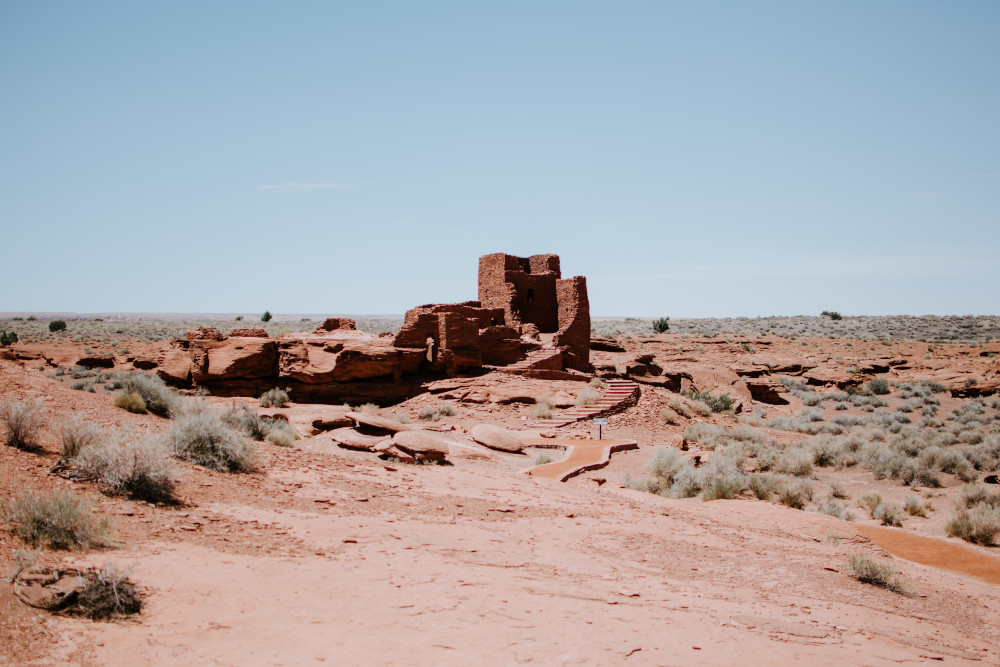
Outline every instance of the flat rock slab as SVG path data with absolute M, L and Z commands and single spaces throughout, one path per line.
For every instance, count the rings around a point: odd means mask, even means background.
M 519 453 L 523 451 L 524 446 L 519 436 L 515 433 L 506 429 L 497 426 L 486 424 L 479 424 L 471 429 L 470 434 L 473 439 L 480 444 L 490 448 L 508 452 Z
M 390 418 L 376 415 L 354 412 L 347 412 L 346 417 L 352 420 L 357 424 L 364 425 L 369 427 L 386 431 L 392 433 L 397 433 L 415 429 L 413 425 L 403 424 Z
M 329 432 L 327 435 L 335 442 L 339 445 L 345 448 L 363 451 L 374 451 L 375 446 L 384 441 L 389 442 L 388 436 L 374 436 L 361 433 L 352 428 L 339 428 Z

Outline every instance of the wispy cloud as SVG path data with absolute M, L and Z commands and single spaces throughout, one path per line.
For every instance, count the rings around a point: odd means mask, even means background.
M 308 191 L 306 190 L 336 189 L 352 188 L 356 186 L 350 184 L 340 183 L 315 183 L 290 182 L 279 184 L 272 184 L 260 186 L 260 190 Z

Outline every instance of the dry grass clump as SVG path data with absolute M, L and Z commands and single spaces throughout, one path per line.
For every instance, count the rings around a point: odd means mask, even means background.
M 182 405 L 181 399 L 177 392 L 167 386 L 163 380 L 157 376 L 137 371 L 115 374 L 109 384 L 109 389 L 120 389 L 122 395 L 137 394 L 145 404 L 145 409 L 152 414 L 163 417 L 171 417 L 181 409 Z M 130 399 L 135 404 L 134 399 Z
M 905 579 L 897 575 L 895 568 L 890 562 L 873 559 L 859 555 L 852 555 L 847 564 L 848 572 L 860 582 L 884 588 L 894 592 L 906 595 L 909 594 L 909 586 Z
M 980 485 L 968 484 L 963 488 L 961 498 L 964 505 L 955 512 L 946 524 L 945 529 L 948 535 L 958 537 L 967 541 L 985 546 L 994 546 L 1000 531 L 1000 493 L 992 493 Z
M 4 434 L 5 444 L 19 449 L 29 451 L 38 449 L 38 434 L 44 424 L 45 411 L 40 402 L 29 400 L 22 401 L 15 400 L 0 402 L 0 419 L 4 424 Z
M 601 396 L 600 392 L 590 388 L 584 388 L 578 395 L 574 404 L 579 407 L 588 406 L 597 403 Z
M 46 547 L 54 549 L 86 549 L 103 544 L 108 526 L 106 519 L 95 517 L 91 510 L 92 503 L 66 490 L 57 490 L 50 494 L 44 495 L 30 491 L 18 493 L 0 504 L 4 517 L 14 531 L 29 545 Z
M 194 404 L 177 416 L 174 421 L 164 433 L 164 438 L 173 455 L 193 462 L 211 469 L 232 472 L 256 472 L 259 468 L 256 448 L 253 443 L 223 420 L 222 413 L 202 404 Z
M 139 393 L 135 392 L 124 392 L 115 397 L 114 406 L 120 408 L 132 413 L 139 414 L 147 413 L 147 406 L 145 401 Z
M 819 509 L 820 513 L 826 514 L 842 520 L 851 521 L 855 520 L 855 515 L 842 504 L 831 499 L 828 503 Z
M 535 419 L 546 419 L 550 417 L 555 404 L 554 399 L 548 394 L 535 398 L 535 403 L 531 411 L 531 417 Z
M 674 410 L 668 407 L 664 407 L 659 412 L 660 419 L 665 424 L 675 424 L 680 420 L 680 415 Z
M 167 448 L 154 437 L 138 437 L 126 431 L 119 431 L 101 443 L 84 447 L 69 461 L 77 470 L 71 475 L 77 479 L 96 482 L 105 493 L 153 503 L 174 503 L 175 472 Z
M 686 418 L 691 418 L 691 409 L 688 403 L 678 396 L 672 394 L 668 399 L 667 404 L 670 409 Z
M 872 513 L 872 517 L 877 520 L 881 521 L 882 525 L 902 527 L 903 515 L 902 509 L 896 504 L 891 502 L 887 502 L 878 505 Z
M 273 444 L 284 447 L 292 447 L 299 436 L 289 423 L 283 420 L 277 420 L 272 426 L 267 436 L 267 440 Z
M 903 498 L 903 507 L 907 514 L 913 516 L 926 517 L 929 510 L 931 509 L 929 505 L 922 502 L 915 496 L 908 495 Z
M 287 406 L 290 401 L 288 391 L 277 388 L 274 388 L 262 394 L 259 399 L 259 403 L 261 407 L 270 407 L 283 408 Z

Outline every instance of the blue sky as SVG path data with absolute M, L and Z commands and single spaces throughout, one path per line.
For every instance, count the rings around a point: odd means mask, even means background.
M 400 313 L 413 305 L 475 299 L 477 256 L 490 252 L 560 254 L 565 275 L 587 275 L 594 315 L 747 316 L 814 314 L 826 309 L 852 314 L 1000 314 L 1000 3 L 990 1 L 578 2 L 11 2 L 0 0 L 0 235 L 4 249 L 0 311 L 98 311 Z

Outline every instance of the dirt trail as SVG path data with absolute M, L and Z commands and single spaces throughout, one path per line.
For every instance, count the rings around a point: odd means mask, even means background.
M 563 481 L 582 472 L 599 468 L 607 465 L 613 452 L 639 448 L 634 440 L 590 440 L 568 439 L 531 438 L 522 440 L 523 444 L 539 447 L 567 447 L 566 456 L 561 460 L 531 468 L 528 472 L 529 475 Z
M 992 584 L 1000 584 L 1000 558 L 984 554 L 971 547 L 941 539 L 919 535 L 901 529 L 882 527 L 857 525 L 858 531 L 880 546 L 896 556 L 914 562 L 974 577 Z

